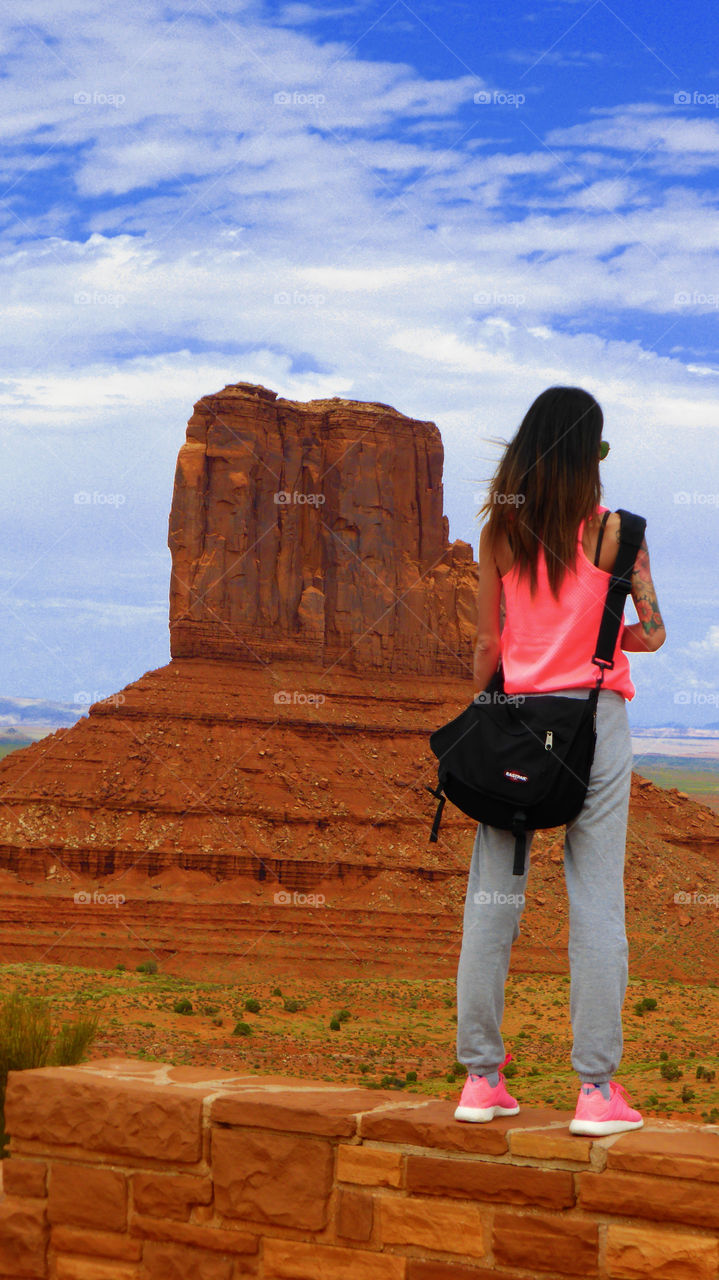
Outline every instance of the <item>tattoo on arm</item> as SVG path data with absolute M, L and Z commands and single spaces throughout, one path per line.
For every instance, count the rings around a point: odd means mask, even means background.
M 643 631 L 648 637 L 664 626 L 651 576 L 647 544 L 645 538 L 637 554 L 632 574 L 632 593 L 639 620 L 642 626 Z M 617 541 L 619 541 L 619 532 L 617 532 Z

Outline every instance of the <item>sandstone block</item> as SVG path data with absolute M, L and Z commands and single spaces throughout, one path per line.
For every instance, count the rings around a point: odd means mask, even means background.
M 2 1169 L 3 1181 L 3 1189 L 6 1194 L 34 1198 L 44 1198 L 46 1194 L 47 1163 L 43 1160 L 37 1159 L 26 1159 L 11 1156 L 3 1161 Z
M 142 1280 L 233 1280 L 234 1261 L 232 1257 L 203 1253 L 195 1249 L 169 1244 L 148 1242 L 144 1249 Z
M 53 1162 L 49 1175 L 48 1220 L 52 1223 L 65 1223 L 111 1231 L 123 1231 L 127 1222 L 127 1183 L 125 1175 L 119 1171 L 97 1167 Z
M 583 1219 L 536 1213 L 521 1214 L 508 1211 L 497 1211 L 494 1216 L 492 1244 L 495 1261 L 503 1265 L 523 1267 L 532 1272 L 593 1276 L 597 1274 L 598 1228 L 596 1224 Z
M 397 1187 L 402 1186 L 403 1156 L 401 1152 L 341 1143 L 338 1147 L 337 1156 L 337 1181 L 380 1186 Z
M 300 1132 L 323 1136 L 352 1137 L 357 1130 L 357 1114 L 383 1104 L 388 1096 L 384 1091 L 375 1099 L 368 1098 L 368 1091 L 359 1088 L 335 1091 L 306 1089 L 299 1093 L 296 1089 L 274 1090 L 270 1093 L 248 1087 L 234 1094 L 228 1092 L 214 1099 L 210 1107 L 211 1123 L 238 1126 L 254 1126 L 286 1132 Z
M 174 1162 L 190 1162 L 198 1160 L 201 1154 L 201 1095 L 187 1088 L 162 1089 L 139 1082 L 118 1081 L 69 1067 L 35 1069 L 9 1073 L 5 1114 L 7 1131 L 15 1138 L 39 1140 L 46 1144 L 78 1147 L 83 1150 L 115 1154 L 128 1154 Z
M 59 1224 L 52 1226 L 50 1240 L 52 1248 L 59 1253 L 80 1254 L 131 1261 L 140 1259 L 143 1247 L 139 1240 L 133 1239 L 123 1232 L 106 1232 L 80 1228 Z
M 401 1280 L 405 1280 L 407 1260 L 398 1256 L 368 1252 L 362 1250 L 318 1244 L 268 1238 L 264 1240 L 263 1251 L 264 1280 L 321 1280 Z
M 453 1261 L 443 1261 L 414 1258 L 408 1258 L 406 1280 L 529 1280 L 525 1270 L 520 1273 L 502 1268 L 501 1273 L 493 1267 L 460 1263 Z M 546 1280 L 553 1280 L 550 1276 Z
M 706 1237 L 664 1229 L 627 1226 L 612 1223 L 608 1225 L 606 1259 L 607 1274 L 614 1280 L 715 1280 L 719 1259 L 719 1243 Z
M 141 1239 L 182 1244 L 209 1251 L 237 1255 L 249 1255 L 258 1253 L 258 1237 L 247 1231 L 223 1228 L 218 1226 L 170 1221 L 139 1215 L 133 1215 L 130 1221 L 130 1235 Z
M 524 1205 L 558 1209 L 571 1207 L 575 1201 L 572 1173 L 568 1171 L 536 1169 L 528 1166 L 515 1166 L 483 1160 L 471 1161 L 409 1154 L 406 1160 L 406 1185 L 409 1192 L 443 1196 L 454 1195 L 490 1202 L 507 1202 Z
M 578 1174 L 579 1190 L 579 1203 L 583 1208 L 618 1215 L 679 1222 L 691 1226 L 719 1228 L 719 1201 L 714 1184 L 686 1179 L 669 1179 L 604 1170 L 601 1174 L 582 1172 Z
M 0 1277 L 10 1277 L 14 1280 L 18 1280 L 22 1277 L 46 1277 L 45 1261 L 48 1231 L 44 1206 L 38 1204 L 32 1205 L 7 1195 L 0 1203 Z
M 377 1199 L 380 1238 L 383 1245 L 397 1245 L 416 1246 L 435 1251 L 442 1251 L 463 1256 L 480 1257 L 486 1252 L 479 1206 L 417 1198 L 408 1198 L 385 1195 Z
M 329 1143 L 317 1138 L 266 1132 L 214 1129 L 212 1133 L 212 1160 L 216 1210 L 224 1216 L 241 1218 L 251 1222 L 269 1223 L 319 1231 L 326 1225 L 333 1172 L 333 1152 Z
M 719 1132 L 685 1129 L 681 1131 L 644 1129 L 621 1135 L 608 1150 L 607 1167 L 639 1173 L 649 1173 L 670 1177 L 699 1179 L 719 1183 Z
M 54 1261 L 54 1280 L 142 1280 L 139 1264 L 125 1263 L 114 1260 L 104 1260 L 72 1255 L 58 1255 Z
M 558 1159 L 589 1163 L 592 1143 L 592 1138 L 573 1135 L 563 1129 L 512 1130 L 509 1135 L 509 1144 L 510 1152 L 515 1155 L 540 1159 Z
M 336 1214 L 336 1227 L 337 1235 L 346 1239 L 365 1242 L 371 1239 L 373 1226 L 373 1198 L 369 1195 L 341 1188 L 338 1192 Z
M 176 1175 L 142 1171 L 134 1173 L 132 1180 L 134 1206 L 139 1213 L 160 1217 L 176 1218 L 180 1220 L 187 1220 L 194 1205 L 209 1205 L 212 1199 L 212 1185 L 209 1179 L 180 1174 Z
M 425 1147 L 434 1147 L 449 1151 L 478 1152 L 485 1154 L 505 1154 L 508 1148 L 505 1122 L 497 1121 L 490 1125 L 460 1124 L 453 1119 L 453 1104 L 439 1100 L 410 1105 L 398 1103 L 397 1107 L 363 1115 L 360 1120 L 358 1132 L 362 1138 Z

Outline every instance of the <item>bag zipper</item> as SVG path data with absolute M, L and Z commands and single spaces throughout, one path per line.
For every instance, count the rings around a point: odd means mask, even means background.
M 551 730 L 547 730 L 545 738 L 545 750 L 551 750 L 553 747 L 553 733 Z

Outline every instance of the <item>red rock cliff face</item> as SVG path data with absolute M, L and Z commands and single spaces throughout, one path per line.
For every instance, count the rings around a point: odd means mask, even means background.
M 476 616 L 477 569 L 469 543 L 448 541 L 448 520 L 443 514 L 443 445 L 435 423 L 412 420 L 386 405 L 334 399 L 300 403 L 283 399 L 264 387 L 240 382 L 197 402 L 177 462 L 168 539 L 173 561 L 170 595 L 171 652 L 173 657 L 217 657 L 250 662 L 283 657 L 362 670 L 471 675 Z

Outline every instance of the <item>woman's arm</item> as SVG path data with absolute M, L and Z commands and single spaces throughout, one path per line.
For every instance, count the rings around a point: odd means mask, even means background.
M 489 550 L 486 525 L 480 536 L 477 638 L 474 653 L 474 679 L 480 692 L 484 690 L 497 669 L 501 651 L 500 628 L 500 601 L 502 586 L 500 574 L 493 556 Z
M 666 632 L 660 612 L 650 569 L 648 548 L 645 538 L 635 560 L 631 583 L 631 593 L 637 612 L 639 620 L 636 624 L 624 625 L 621 638 L 621 649 L 631 652 L 656 651 L 666 640 Z

